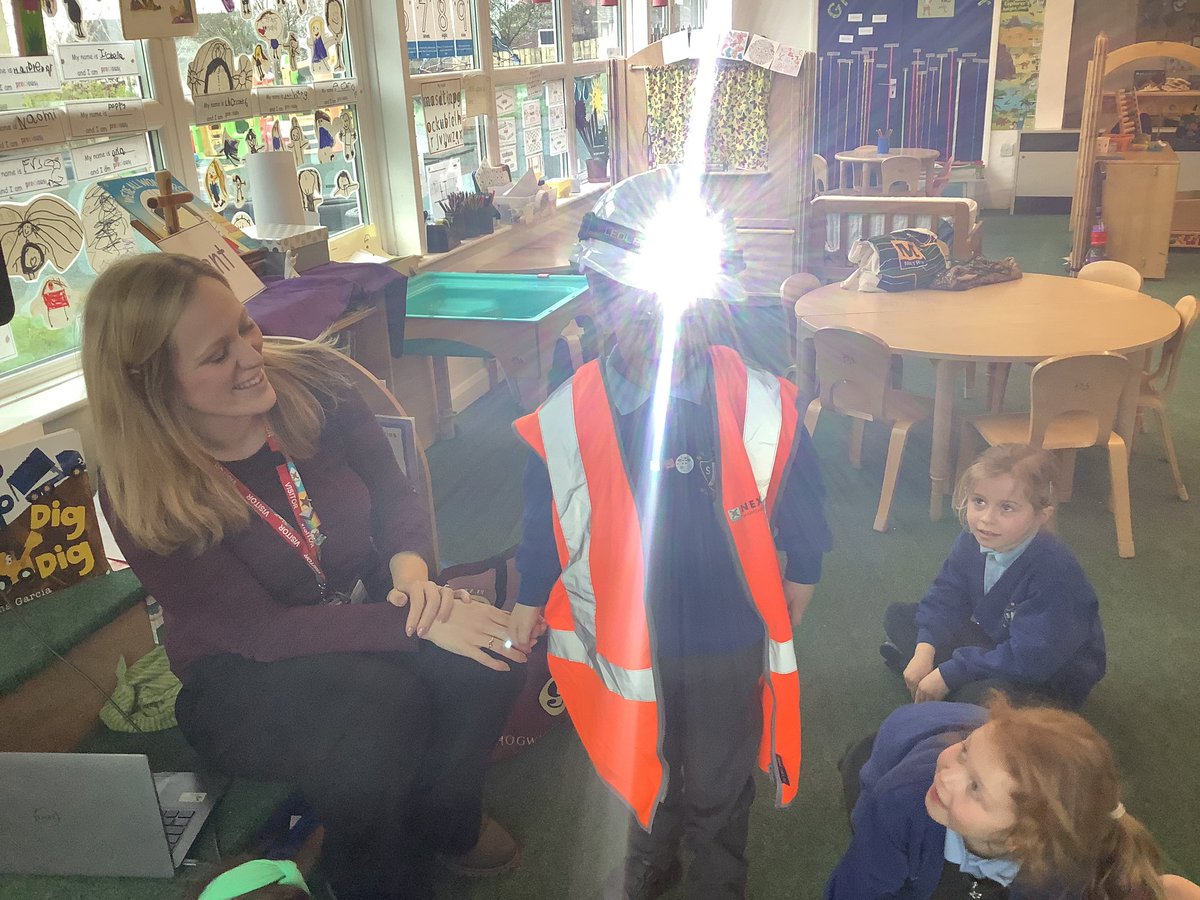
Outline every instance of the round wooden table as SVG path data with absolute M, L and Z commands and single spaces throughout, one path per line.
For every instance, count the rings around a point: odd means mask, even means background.
M 923 164 L 925 177 L 926 193 L 934 175 L 934 165 L 940 154 L 938 150 L 919 148 L 894 148 L 887 154 L 879 154 L 876 147 L 867 145 L 855 149 L 836 153 L 835 158 L 839 165 L 839 187 L 844 191 L 849 190 L 849 185 L 856 185 L 856 193 L 863 194 L 868 192 L 866 188 L 870 183 L 870 174 L 874 172 L 877 184 L 882 182 L 881 167 L 884 160 L 895 157 L 906 156 L 915 158 Z
M 942 517 L 942 496 L 951 490 L 950 446 L 955 373 L 966 362 L 1037 362 L 1052 356 L 1107 351 L 1123 353 L 1133 364 L 1130 381 L 1123 397 L 1116 430 L 1128 443 L 1132 437 L 1140 378 L 1152 349 L 1173 335 L 1181 322 L 1173 307 L 1139 292 L 1100 283 L 1059 276 L 1027 274 L 1020 280 L 955 292 L 922 290 L 899 293 L 865 293 L 844 290 L 834 283 L 800 297 L 795 306 L 799 327 L 810 332 L 832 326 L 852 328 L 879 336 L 897 353 L 931 359 L 936 365 L 935 404 L 931 458 L 931 518 Z M 811 381 L 815 376 L 812 356 L 801 349 L 800 372 Z

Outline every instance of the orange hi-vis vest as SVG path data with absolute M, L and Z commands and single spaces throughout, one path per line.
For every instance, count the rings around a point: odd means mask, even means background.
M 666 791 L 667 772 L 662 753 L 663 723 L 647 609 L 642 530 L 599 360 L 586 364 L 534 412 L 515 421 L 514 429 L 546 463 L 552 488 L 555 534 L 562 570 L 545 607 L 550 671 L 597 773 L 625 802 L 647 830 Z M 716 345 L 710 348 L 717 410 L 719 511 L 749 593 L 766 629 L 761 690 L 764 724 L 758 764 L 775 780 L 777 805 L 788 805 L 796 795 L 801 753 L 800 688 L 791 626 L 772 529 L 774 507 L 794 450 L 798 420 L 795 387 L 785 380 L 747 367 L 735 351 Z

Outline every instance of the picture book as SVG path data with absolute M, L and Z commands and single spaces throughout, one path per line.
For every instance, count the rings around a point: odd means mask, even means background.
M 99 182 L 99 186 L 109 193 L 133 218 L 155 236 L 156 242 L 168 236 L 167 226 L 161 211 L 151 209 L 148 202 L 151 197 L 156 197 L 159 192 L 154 172 L 112 179 Z M 198 198 L 177 207 L 180 228 L 185 229 L 203 222 L 213 225 L 232 245 L 241 254 L 260 249 L 261 244 L 244 233 L 228 219 L 215 212 Z M 176 179 L 172 178 L 172 192 L 177 193 L 187 192 L 187 188 Z
M 69 429 L 0 450 L 0 614 L 83 580 L 109 571 L 78 432 Z

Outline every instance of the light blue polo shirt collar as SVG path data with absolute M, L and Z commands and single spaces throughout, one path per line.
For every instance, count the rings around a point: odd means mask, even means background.
M 994 585 L 1008 568 L 1014 563 L 1028 547 L 1037 535 L 1039 531 L 1035 531 L 1020 544 L 1009 550 L 1001 552 L 996 552 L 980 546 L 980 552 L 985 554 L 984 587 L 984 593 L 989 592 Z
M 618 349 L 614 348 L 605 360 L 605 382 L 611 402 L 619 415 L 628 415 L 637 410 L 652 397 L 652 390 L 635 383 L 624 376 L 622 370 L 625 364 Z M 670 387 L 670 398 L 681 399 L 698 405 L 702 403 L 704 392 L 709 380 L 708 365 L 702 364 L 684 374 L 682 378 Z
M 1019 863 L 1009 858 L 986 858 L 975 855 L 966 847 L 964 839 L 956 832 L 947 827 L 944 851 L 945 860 L 957 866 L 963 872 L 972 877 L 991 880 L 1007 887 L 1014 881 L 1019 871 Z

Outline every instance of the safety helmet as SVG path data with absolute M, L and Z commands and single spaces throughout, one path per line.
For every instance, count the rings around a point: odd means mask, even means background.
M 698 299 L 743 300 L 746 292 L 736 276 L 745 268 L 740 250 L 736 249 L 732 225 L 701 200 L 682 196 L 679 190 L 679 172 L 677 167 L 663 166 L 628 178 L 607 189 L 583 218 L 571 259 L 580 270 L 589 268 L 622 284 L 641 290 L 654 291 L 654 275 L 670 278 L 672 270 L 691 273 L 697 269 L 697 253 L 720 255 L 712 269 L 711 286 L 698 287 Z M 673 219 L 670 242 L 654 241 L 649 232 L 671 206 L 689 202 L 687 215 Z M 715 242 L 711 239 L 718 228 L 720 233 Z M 710 240 L 700 241 L 702 231 Z M 699 243 L 705 243 L 708 249 L 701 251 Z

